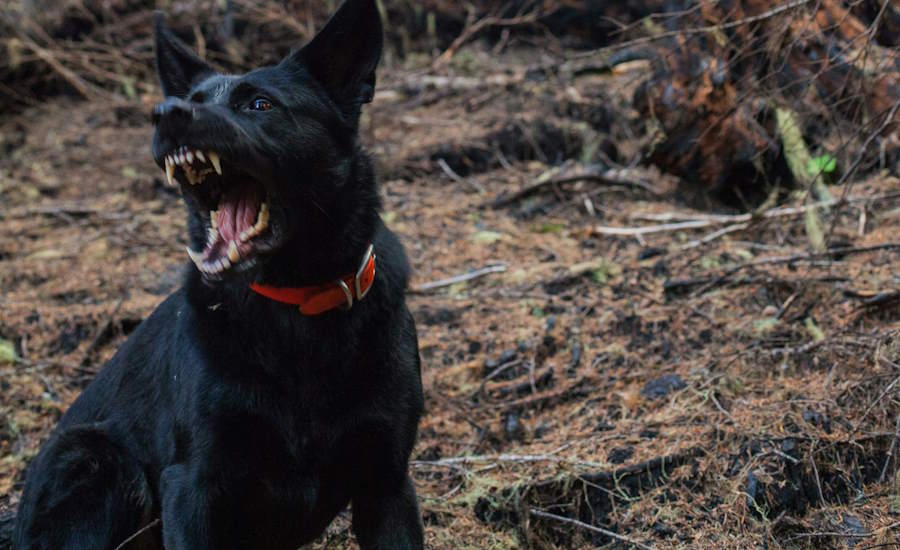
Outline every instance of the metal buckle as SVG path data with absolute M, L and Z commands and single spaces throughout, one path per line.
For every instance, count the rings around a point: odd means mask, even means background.
M 353 305 L 353 296 L 350 289 L 346 283 L 346 282 L 342 280 L 338 280 L 337 283 L 338 285 L 344 293 L 347 301 L 346 304 L 340 306 L 341 309 L 346 311 L 351 309 Z
M 360 279 L 370 259 L 374 257 L 374 244 L 370 244 L 363 258 L 360 266 L 354 278 L 354 282 L 357 301 L 361 301 L 371 289 L 374 284 L 374 282 L 363 292 L 361 288 Z M 374 269 L 373 271 L 373 278 L 374 276 Z

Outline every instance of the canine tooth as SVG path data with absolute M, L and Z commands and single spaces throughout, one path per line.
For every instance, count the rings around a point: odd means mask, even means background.
M 202 253 L 194 251 L 190 247 L 186 247 L 186 250 L 189 256 L 192 261 L 197 267 L 202 269 L 203 261 L 202 257 Z
M 263 203 L 260 208 L 257 221 L 253 228 L 253 229 L 257 234 L 260 233 L 267 227 L 269 218 L 269 212 L 268 208 L 267 203 Z
M 239 260 L 239 256 L 237 244 L 233 239 L 229 245 L 228 252 L 227 250 L 228 259 L 232 262 L 236 262 Z
M 211 210 L 210 213 L 210 224 L 213 229 L 217 229 L 218 225 L 218 210 Z
M 204 155 L 201 150 L 196 150 L 195 152 L 194 150 L 194 155 L 202 162 L 206 162 L 206 160 Z
M 168 184 L 171 186 L 175 186 L 174 179 L 174 171 L 175 167 L 174 164 L 168 156 L 165 162 L 166 173 Z
M 222 170 L 219 155 L 213 151 L 209 151 L 207 154 L 211 163 L 212 163 L 215 170 L 218 175 L 222 175 Z

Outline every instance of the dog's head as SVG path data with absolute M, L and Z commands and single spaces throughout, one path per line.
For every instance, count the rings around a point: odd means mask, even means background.
M 361 106 L 373 99 L 376 69 L 382 50 L 382 30 L 375 0 L 346 0 L 329 22 L 306 46 L 290 54 L 277 65 L 259 68 L 242 75 L 221 74 L 197 57 L 165 27 L 161 15 L 157 16 L 156 48 L 157 68 L 166 100 L 154 109 L 153 157 L 172 184 L 181 186 L 189 210 L 190 256 L 207 281 L 223 280 L 234 274 L 251 273 L 259 266 L 290 253 L 296 255 L 298 243 L 312 243 L 318 236 L 340 233 L 355 210 L 364 208 L 359 201 L 377 201 L 372 177 L 359 177 L 357 130 Z

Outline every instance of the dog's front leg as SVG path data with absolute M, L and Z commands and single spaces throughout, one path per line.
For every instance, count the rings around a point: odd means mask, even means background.
M 167 467 L 162 473 L 160 481 L 160 490 L 162 506 L 161 512 L 164 547 L 168 550 L 199 550 L 215 548 L 210 538 L 210 534 L 207 530 L 209 525 L 207 498 L 206 493 L 194 483 L 185 466 L 180 464 Z
M 361 548 L 365 550 L 419 550 L 424 548 L 424 533 L 415 492 L 408 474 L 400 485 L 394 490 L 378 495 L 360 495 L 353 498 L 352 505 L 352 527 Z

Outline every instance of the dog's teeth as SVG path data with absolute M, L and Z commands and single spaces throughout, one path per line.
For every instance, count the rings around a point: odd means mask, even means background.
M 237 243 L 233 239 L 229 245 L 228 251 L 227 252 L 228 258 L 232 263 L 236 263 L 239 259 L 239 255 Z
M 206 159 L 204 155 L 201 150 L 196 150 L 195 152 L 194 150 L 194 155 L 202 162 L 206 162 Z
M 207 154 L 211 163 L 212 163 L 215 170 L 218 175 L 222 175 L 222 171 L 220 159 L 219 155 L 213 151 L 209 151 Z
M 214 244 L 218 237 L 218 233 L 216 229 L 210 227 L 208 230 L 207 243 L 207 247 L 211 247 Z
M 246 230 L 240 233 L 239 238 L 242 243 L 244 243 L 248 241 L 250 237 L 250 236 Z
M 175 186 L 174 177 L 174 172 L 175 166 L 171 159 L 168 156 L 165 161 L 166 174 L 168 183 L 171 186 Z
M 187 151 L 185 154 L 185 157 L 188 163 L 193 163 L 194 156 L 192 152 L 191 151 Z
M 202 258 L 202 253 L 194 251 L 190 247 L 186 247 L 186 250 L 189 256 L 192 261 L 198 268 L 202 269 L 202 265 L 205 263 Z
M 218 227 L 218 210 L 211 210 L 209 214 L 210 214 L 210 224 L 213 229 L 217 229 Z
M 267 227 L 269 218 L 269 212 L 267 203 L 263 203 L 260 208 L 257 221 L 253 228 L 254 234 L 259 234 Z

